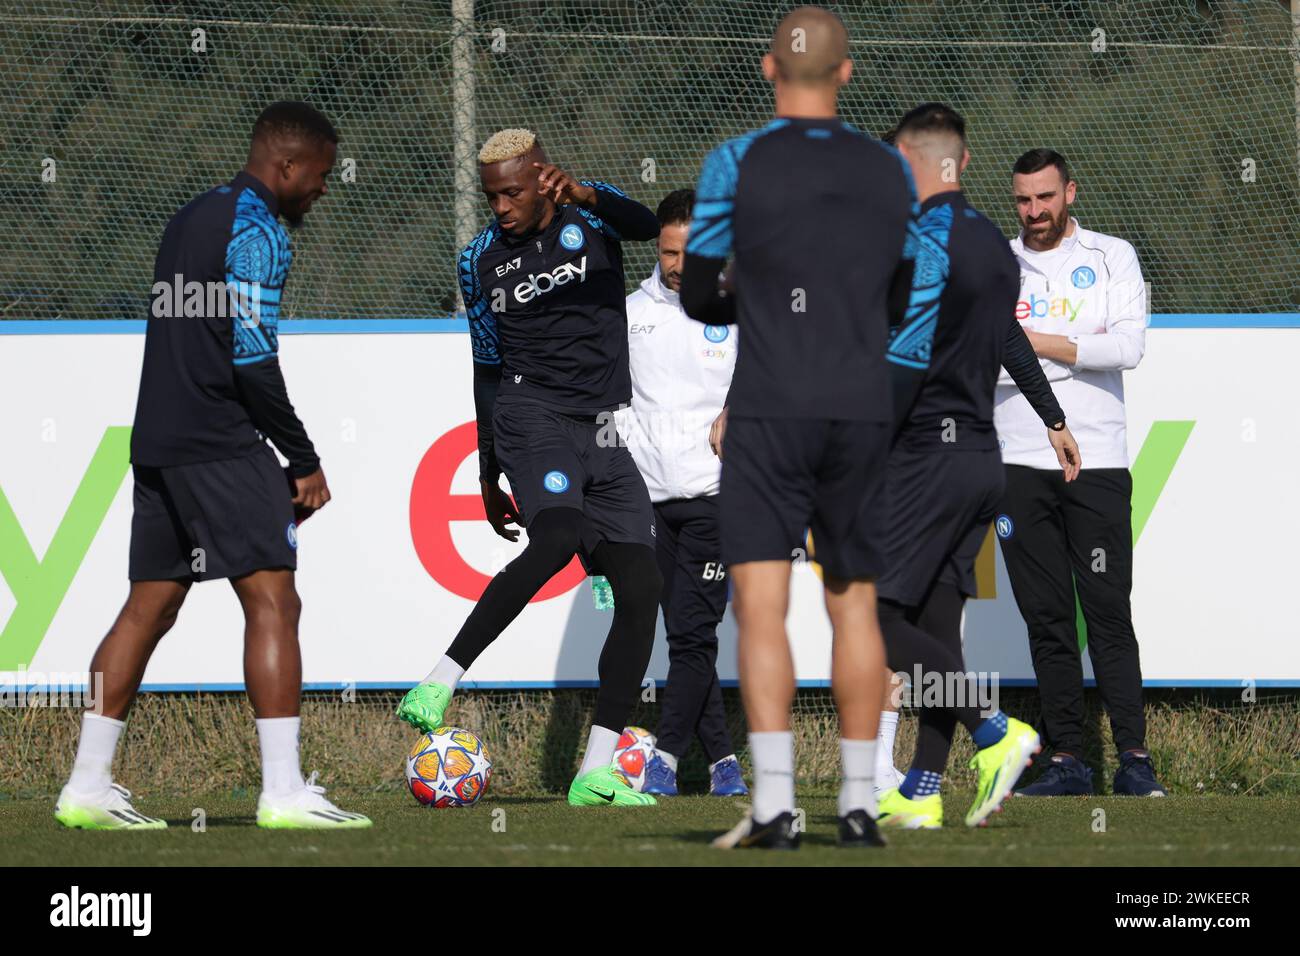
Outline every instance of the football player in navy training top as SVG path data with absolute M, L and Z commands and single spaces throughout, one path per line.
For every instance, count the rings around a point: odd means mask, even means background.
M 368 828 L 369 818 L 337 808 L 300 772 L 298 743 L 301 669 L 298 629 L 300 602 L 294 583 L 298 522 L 331 499 L 315 448 L 290 404 L 278 359 L 278 309 L 293 255 L 281 218 L 296 226 L 326 190 L 326 179 L 334 164 L 338 134 L 327 119 L 305 102 L 278 102 L 265 109 L 255 123 L 246 166 L 233 180 L 192 200 L 169 220 L 159 246 L 131 450 L 135 492 L 129 559 L 130 591 L 125 605 L 93 657 L 90 672 L 103 675 L 102 712 L 85 714 L 73 772 L 57 803 L 55 817 L 66 826 L 90 829 L 160 829 L 167 825 L 134 810 L 127 791 L 111 780 L 112 761 L 124 722 L 154 648 L 174 623 L 193 581 L 228 578 L 245 612 L 245 677 L 261 748 L 263 783 L 256 823 L 267 828 Z M 293 492 L 278 462 L 265 437 L 289 460 Z
M 546 582 L 578 553 L 588 569 L 609 579 L 615 601 L 613 622 L 598 662 L 600 686 L 584 759 L 567 795 L 570 805 L 653 805 L 654 797 L 635 791 L 611 766 L 615 747 L 639 691 L 652 649 L 661 579 L 656 558 L 654 515 L 647 489 L 632 457 L 613 427 L 613 413 L 631 400 L 622 241 L 652 241 L 660 231 L 655 214 L 607 183 L 574 179 L 549 162 L 535 133 L 522 129 L 504 129 L 490 137 L 479 154 L 481 187 L 495 218 L 459 255 L 459 281 L 470 326 L 482 494 L 487 517 L 497 533 L 514 542 L 519 533 L 506 525 L 520 522 L 528 529 L 528 547 L 493 579 L 434 670 L 402 699 L 397 715 L 422 731 L 438 727 L 461 675 L 516 617 Z M 502 471 L 508 479 L 515 502 L 497 484 Z
M 996 226 L 966 202 L 959 179 L 969 159 L 963 118 L 945 104 L 925 103 L 906 114 L 897 126 L 897 145 L 911 166 L 921 205 L 915 275 L 906 318 L 891 340 L 896 432 L 888 467 L 889 520 L 885 546 L 888 569 L 877 583 L 888 662 L 895 671 L 944 678 L 945 699 L 920 707 L 916 757 L 901 784 L 880 796 L 880 825 L 916 829 L 938 828 L 943 823 L 939 787 L 958 720 L 970 731 L 977 748 L 978 792 L 964 822 L 980 826 L 1000 805 L 1041 743 L 1033 729 L 981 699 L 978 686 L 955 677 L 964 673 L 961 626 L 964 601 L 975 592 L 974 562 L 993 519 L 1004 482 L 1002 461 L 993 424 L 994 391 L 1003 366 L 1030 401 L 1067 482 L 1078 476 L 1079 450 L 1028 339 L 1014 316 L 1019 274 L 1009 245 Z
M 886 353 L 890 325 L 902 319 L 911 286 L 911 245 L 918 204 L 909 169 L 897 152 L 843 122 L 837 115 L 837 95 L 852 73 L 845 25 L 824 8 L 804 6 L 789 13 L 776 28 L 762 71 L 775 86 L 776 118 L 765 127 L 724 143 L 707 156 L 700 176 L 682 280 L 681 303 L 692 318 L 712 324 L 737 323 L 744 339 L 728 401 L 720 497 L 724 562 L 732 575 L 739 636 L 739 672 L 753 762 L 753 812 L 717 845 L 792 849 L 800 841 L 794 813 L 794 757 L 789 715 L 796 682 L 785 627 L 793 556 L 801 553 L 809 526 L 824 570 L 825 598 L 833 629 L 832 684 L 840 723 L 843 776 L 839 800 L 839 833 L 842 846 L 879 846 L 873 789 L 875 740 L 886 676 L 873 580 L 883 569 L 884 479 L 893 419 Z M 718 273 L 733 254 L 734 297 L 719 290 Z

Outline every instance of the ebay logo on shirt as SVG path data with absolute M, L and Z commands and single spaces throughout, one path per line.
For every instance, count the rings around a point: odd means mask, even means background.
M 1085 303 L 1085 299 L 1073 300 L 1066 297 L 1049 298 L 1037 296 L 1031 293 L 1028 299 L 1020 299 L 1016 304 L 1015 316 L 1020 322 L 1032 318 L 1063 318 L 1072 323 L 1079 315 Z

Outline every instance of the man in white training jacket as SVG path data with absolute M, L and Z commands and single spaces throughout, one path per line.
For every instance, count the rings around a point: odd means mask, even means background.
M 1123 373 L 1136 367 L 1144 354 L 1148 296 L 1136 254 L 1128 241 L 1082 228 L 1069 212 L 1077 191 L 1064 158 L 1052 149 L 1033 149 L 1017 159 L 1013 172 L 1013 193 L 1022 230 L 1011 246 L 1019 262 L 1021 290 L 1016 311 L 1079 444 L 1083 467 L 1076 481 L 1066 484 L 1040 419 L 1003 369 L 996 394 L 994 420 L 1006 469 L 1006 487 L 995 526 L 1018 607 L 1026 622 L 1042 708 L 1042 728 L 1054 751 L 1041 778 L 1016 793 L 1027 797 L 1093 794 L 1092 771 L 1083 761 L 1083 674 L 1076 619 L 1076 592 L 1086 626 L 1087 646 L 1120 759 L 1112 790 L 1118 795 L 1163 796 L 1166 792 L 1157 779 L 1146 747 L 1141 670 L 1130 606 L 1132 575 L 1131 479 L 1126 438 Z
M 652 275 L 627 300 L 629 356 L 633 393 L 631 406 L 620 411 L 617 424 L 647 484 L 655 511 L 656 549 L 663 580 L 662 603 L 670 662 L 654 756 L 648 765 L 643 791 L 666 796 L 677 795 L 677 763 L 697 736 L 710 765 L 710 793 L 722 797 L 748 794 L 732 746 L 716 668 L 718 625 L 725 613 L 728 591 L 725 568 L 720 559 L 718 434 L 735 364 L 738 334 L 736 326 L 706 326 L 687 317 L 679 302 L 681 271 L 694 202 L 693 190 L 678 190 L 667 195 L 659 206 L 658 263 Z

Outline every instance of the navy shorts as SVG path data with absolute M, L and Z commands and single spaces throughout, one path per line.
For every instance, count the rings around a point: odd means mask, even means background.
M 888 463 L 889 515 L 885 549 L 888 570 L 877 583 L 879 596 L 908 607 L 920 607 L 937 581 L 955 587 L 965 596 L 975 595 L 975 561 L 994 517 L 1006 480 L 999 450 L 963 452 L 945 451 L 911 451 L 895 448 Z
M 188 579 L 194 581 L 238 577 L 261 569 L 296 569 L 297 531 L 288 481 L 272 449 L 264 444 L 254 454 L 240 458 L 166 467 L 134 466 L 134 502 L 129 555 L 129 580 L 136 581 Z
M 622 443 L 612 422 L 597 422 L 595 416 L 583 418 L 566 415 L 527 401 L 497 401 L 493 413 L 493 437 L 497 457 L 526 528 L 541 510 L 558 507 L 577 508 L 585 517 L 580 553 L 590 571 L 589 559 L 600 541 L 643 544 L 655 548 L 654 513 L 646 486 L 629 450 Z
M 884 571 L 883 540 L 886 523 L 885 474 L 892 427 L 886 423 L 811 419 L 763 419 L 729 416 L 724 441 L 720 496 L 724 562 L 729 566 L 749 561 L 792 560 L 804 552 L 806 530 L 811 530 L 815 559 L 829 575 L 844 579 L 872 578 Z

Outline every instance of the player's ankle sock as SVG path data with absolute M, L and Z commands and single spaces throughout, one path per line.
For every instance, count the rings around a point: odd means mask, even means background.
M 585 754 L 578 773 L 581 776 L 595 769 L 611 766 L 620 734 L 619 732 L 593 724 L 590 730 Z
M 767 823 L 782 812 L 794 812 L 794 762 L 793 737 L 790 731 L 773 732 L 753 732 L 748 735 L 754 770 L 754 785 L 752 789 L 754 820 L 760 823 Z
M 855 809 L 865 809 L 873 818 L 877 812 L 873 789 L 877 740 L 858 740 L 841 738 L 840 745 L 842 768 L 841 788 L 839 792 L 838 809 L 839 816 L 845 816 Z
M 445 654 L 428 676 L 424 679 L 423 683 L 441 683 L 455 691 L 466 670 Z
M 264 794 L 277 796 L 291 793 L 305 786 L 299 763 L 299 739 L 300 717 L 281 717 L 277 718 L 260 718 L 255 720 L 261 752 L 263 787 Z
M 657 754 L 662 761 L 675 773 L 677 772 L 679 758 L 665 751 L 658 750 Z
M 96 793 L 105 789 L 111 784 L 111 768 L 117 744 L 124 726 L 123 721 L 87 712 L 83 716 L 82 728 L 73 769 L 69 781 L 69 787 L 76 792 L 86 794 Z
M 922 798 L 939 792 L 942 778 L 940 773 L 933 771 L 911 768 L 907 773 L 899 788 L 900 794 L 909 799 Z
M 987 718 L 971 732 L 975 746 L 979 749 L 983 749 L 999 742 L 1007 732 L 1008 722 L 1006 714 L 999 710 Z
M 876 760 L 877 776 L 883 776 L 882 770 L 892 773 L 893 767 L 893 758 L 896 733 L 900 715 L 895 711 L 882 711 L 877 739 Z

